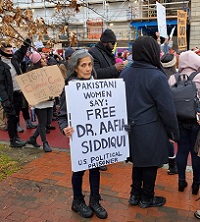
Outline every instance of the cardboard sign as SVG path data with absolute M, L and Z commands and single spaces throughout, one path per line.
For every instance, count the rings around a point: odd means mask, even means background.
M 166 10 L 164 6 L 158 2 L 156 2 L 157 12 L 157 18 L 158 28 L 158 32 L 161 34 L 159 35 L 165 38 L 168 38 L 167 32 L 166 17 Z
M 43 101 L 46 101 L 50 99 L 50 98 L 54 98 L 60 95 L 65 85 L 63 76 L 58 66 L 54 65 L 55 66 L 49 66 L 38 69 L 33 70 L 24 74 L 17 76 L 16 79 L 20 87 L 20 88 L 29 104 L 33 106 Z
M 124 129 L 127 122 L 126 99 L 125 92 L 125 82 L 121 79 L 107 79 L 105 80 L 94 80 L 74 81 L 70 81 L 68 86 L 65 87 L 68 116 L 68 122 L 70 126 L 73 126 L 74 132 L 70 140 L 71 156 L 72 170 L 75 172 L 98 167 L 103 165 L 107 165 L 126 160 L 129 154 L 128 132 Z
M 187 20 L 187 12 L 186 12 L 182 10 L 177 10 L 177 20 L 178 28 L 177 37 L 177 41 L 178 49 L 183 50 L 187 50 L 187 40 L 186 36 Z

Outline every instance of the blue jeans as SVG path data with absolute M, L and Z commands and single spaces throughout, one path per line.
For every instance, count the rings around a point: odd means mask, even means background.
M 180 135 L 180 139 L 178 143 L 178 150 L 176 158 L 178 171 L 179 180 L 184 180 L 186 179 L 186 175 L 185 170 L 186 172 L 187 161 L 189 153 L 190 151 L 192 164 L 193 174 L 193 182 L 199 183 L 200 181 L 200 157 L 198 157 L 194 150 L 194 147 L 198 132 L 200 128 L 198 124 L 195 122 L 193 123 L 179 123 Z
M 100 174 L 99 167 L 97 168 L 89 169 L 89 174 L 90 192 L 91 192 L 90 195 L 93 196 L 99 196 L 100 178 Z M 83 196 L 82 191 L 82 179 L 85 171 L 80 171 L 78 172 L 73 172 L 72 178 L 72 182 L 73 192 L 74 198 L 82 197 Z

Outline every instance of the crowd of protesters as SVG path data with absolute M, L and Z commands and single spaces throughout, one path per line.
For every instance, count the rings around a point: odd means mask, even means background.
M 182 121 L 177 119 L 173 98 L 169 87 L 176 83 L 175 73 L 190 75 L 194 72 L 200 72 L 200 51 L 197 47 L 182 52 L 173 49 L 173 42 L 171 38 L 163 39 L 157 31 L 155 37 L 143 36 L 134 41 L 131 52 L 127 50 L 112 52 L 117 41 L 115 34 L 112 30 L 106 29 L 102 34 L 99 42 L 93 47 L 87 50 L 77 50 L 71 47 L 64 49 L 62 54 L 45 46 L 35 49 L 29 39 L 25 40 L 20 48 L 13 53 L 11 44 L 2 43 L 0 50 L 0 99 L 6 118 L 6 125 L 4 129 L 8 131 L 11 147 L 22 147 L 29 143 L 35 147 L 40 147 L 36 140 L 39 135 L 45 152 L 51 152 L 52 150 L 45 135 L 56 128 L 50 124 L 55 120 L 58 121 L 61 132 L 69 138 L 75 130 L 67 124 L 67 110 L 64 90 L 58 97 L 40 103 L 34 106 L 34 110 L 37 117 L 37 124 L 32 123 L 30 115 L 30 107 L 14 77 L 29 71 L 47 66 L 58 65 L 67 86 L 69 81 L 114 78 L 123 78 L 126 86 L 128 122 L 130 126 L 129 139 L 130 156 L 127 161 L 133 162 L 132 175 L 132 181 L 129 201 L 129 205 L 137 205 L 142 208 L 163 206 L 166 201 L 165 197 L 155 195 L 155 184 L 158 168 L 168 163 L 168 175 L 178 174 L 178 191 L 182 193 L 188 185 L 186 175 L 187 160 L 190 152 L 193 172 L 192 194 L 197 195 L 199 191 L 200 179 L 200 151 L 198 145 L 199 137 L 200 121 L 195 119 L 191 121 Z M 101 197 L 99 193 L 100 185 L 100 170 L 107 170 L 107 166 L 102 166 L 89 170 L 89 180 L 91 189 L 89 207 L 85 202 L 82 190 L 82 179 L 85 171 L 73 172 L 72 177 L 73 199 L 72 210 L 79 213 L 82 217 L 92 217 L 93 212 L 101 219 L 107 218 L 108 213 L 100 204 Z M 19 134 L 24 132 L 20 125 L 20 110 L 26 123 L 26 129 L 36 129 L 31 137 L 24 141 L 20 139 Z M 198 73 L 193 80 L 200 96 L 200 77 Z M 200 211 L 196 210 L 194 216 L 200 220 Z

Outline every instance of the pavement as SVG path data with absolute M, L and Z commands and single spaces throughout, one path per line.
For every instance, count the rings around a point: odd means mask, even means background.
M 71 168 L 69 146 L 66 142 L 66 138 L 60 137 L 59 144 L 63 144 L 63 147 L 52 146 L 53 152 L 49 153 L 45 153 L 41 156 L 24 165 L 22 169 L 0 182 L 0 222 L 91 222 L 97 222 L 102 220 L 94 216 L 88 219 L 81 217 L 76 213 L 71 210 L 72 197 L 71 174 Z M 194 211 L 200 208 L 200 201 L 195 201 L 200 195 L 192 195 L 191 185 L 192 183 L 192 171 L 187 171 L 187 178 L 188 186 L 184 192 L 178 192 L 178 179 L 177 175 L 168 175 L 166 167 L 159 169 L 155 189 L 155 194 L 164 196 L 167 200 L 166 204 L 162 207 L 158 207 L 142 209 L 137 206 L 130 206 L 128 203 L 130 193 L 131 175 L 132 166 L 130 163 L 120 162 L 108 166 L 108 171 L 101 171 L 101 195 L 103 199 L 101 203 L 108 213 L 108 218 L 103 221 L 108 222 L 187 222 L 199 221 L 194 216 Z M 86 171 L 84 176 L 83 187 L 86 203 L 88 203 L 89 197 L 89 192 L 88 171 Z M 61 134 L 58 129 L 57 122 L 53 122 L 57 129 L 49 134 L 47 138 L 53 137 L 57 138 Z M 6 137 L 0 130 L 0 141 L 6 142 Z M 30 134 L 30 130 L 25 130 L 22 137 L 26 137 Z

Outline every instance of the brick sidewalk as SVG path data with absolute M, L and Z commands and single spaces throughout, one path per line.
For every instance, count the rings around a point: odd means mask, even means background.
M 71 183 L 71 176 L 70 157 L 68 152 L 55 151 L 48 153 L 26 165 L 18 172 L 4 180 L 0 184 L 0 222 L 81 222 L 91 222 L 102 221 L 95 216 L 89 219 L 82 218 L 77 214 L 71 211 L 72 194 Z M 172 222 L 199 221 L 193 217 L 193 212 L 199 208 L 199 201 L 194 201 L 199 197 L 192 195 L 191 191 L 192 177 L 192 173 L 188 171 L 187 176 L 188 186 L 183 193 L 177 191 L 177 175 L 168 175 L 166 169 L 159 169 L 156 186 L 156 195 L 162 195 L 167 198 L 167 202 L 163 207 L 155 208 L 142 209 L 137 206 L 129 206 L 128 202 L 131 180 L 131 171 L 132 165 L 125 163 L 119 163 L 108 166 L 108 171 L 101 172 L 101 194 L 104 200 L 102 204 L 108 212 L 108 218 L 103 221 L 110 222 Z M 84 179 L 83 187 L 86 198 L 88 204 L 89 189 L 88 174 L 87 170 Z

